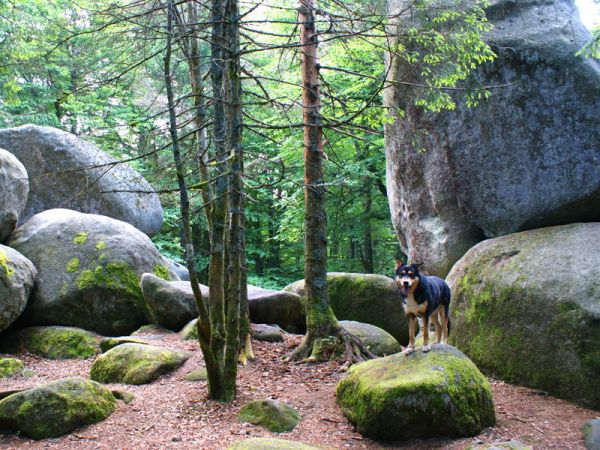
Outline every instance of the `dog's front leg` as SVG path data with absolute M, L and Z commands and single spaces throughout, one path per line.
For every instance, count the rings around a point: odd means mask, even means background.
M 423 352 L 428 352 L 430 351 L 429 340 L 429 326 L 430 328 L 429 318 L 426 314 L 423 317 Z
M 405 351 L 405 355 L 409 355 L 415 351 L 415 342 L 416 324 L 416 320 L 414 315 L 412 314 L 407 314 L 409 329 L 409 344 Z

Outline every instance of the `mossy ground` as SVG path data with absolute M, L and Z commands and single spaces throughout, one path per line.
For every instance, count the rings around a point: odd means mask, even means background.
M 42 439 L 60 436 L 82 426 L 101 421 L 110 415 L 116 408 L 116 400 L 110 391 L 97 383 L 79 378 L 69 378 L 52 382 L 42 386 L 11 395 L 0 401 L 0 428 L 23 434 L 35 439 Z
M 352 367 L 347 376 L 339 382 L 336 392 L 338 403 L 349 420 L 357 426 L 359 432 L 380 439 L 391 440 L 422 437 L 449 436 L 473 436 L 496 421 L 491 391 L 487 381 L 471 361 L 453 347 L 435 345 L 430 353 L 417 352 L 408 357 L 400 354 L 366 362 Z
M 300 414 L 290 406 L 279 401 L 270 400 L 258 400 L 250 402 L 241 408 L 238 419 L 243 422 L 247 422 L 261 426 L 272 432 L 288 432 L 293 430 L 297 425 L 300 419 Z
M 228 450 L 318 450 L 318 448 L 299 442 L 289 440 L 266 438 L 249 438 L 235 443 L 228 448 Z

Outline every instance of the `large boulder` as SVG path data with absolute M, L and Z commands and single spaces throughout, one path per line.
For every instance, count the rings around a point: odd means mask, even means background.
M 21 162 L 12 154 L 0 148 L 0 243 L 5 241 L 15 229 L 19 218 L 25 208 L 27 202 L 29 190 L 29 183 L 27 171 Z
M 332 308 L 338 320 L 351 320 L 374 325 L 388 332 L 401 344 L 405 345 L 408 341 L 408 330 L 407 321 L 402 310 L 402 296 L 394 281 L 390 278 L 381 275 L 349 273 L 334 273 L 327 273 L 328 292 Z M 292 292 L 304 297 L 304 280 L 299 280 L 283 289 Z
M 149 273 L 145 273 L 141 279 L 141 287 L 144 298 L 152 323 L 158 324 L 168 329 L 178 331 L 182 329 L 185 325 L 198 316 L 198 311 L 195 298 L 189 281 L 168 281 L 156 275 Z M 208 286 L 200 285 L 203 297 L 208 298 Z
M 80 427 L 95 423 L 103 420 L 113 413 L 116 408 L 116 401 L 111 391 L 98 383 L 80 378 L 68 378 L 51 382 L 45 385 L 19 392 L 0 400 L 0 428 L 23 434 L 34 439 L 42 439 L 60 436 Z
M 413 72 L 401 58 L 396 58 L 389 72 L 392 81 L 384 94 L 384 103 L 395 120 L 385 125 L 388 194 L 393 224 L 403 249 L 414 262 L 424 262 L 430 273 L 445 276 L 454 263 L 473 245 L 486 238 L 544 226 L 600 220 L 600 172 L 597 168 L 600 157 L 600 128 L 597 123 L 600 106 L 600 66 L 597 61 L 576 56 L 576 52 L 589 39 L 589 33 L 581 23 L 573 0 L 491 0 L 486 17 L 495 26 L 485 38 L 498 57 L 479 71 L 478 76 L 485 86 L 505 86 L 491 91 L 490 99 L 471 109 L 460 101 L 455 111 L 433 114 L 410 105 L 420 87 L 411 86 Z M 399 21 L 406 26 L 413 16 L 412 8 L 406 8 Z M 393 0 L 392 7 L 406 4 L 403 0 Z
M 573 400 L 600 409 L 600 223 L 588 223 L 538 229 L 505 236 L 481 242 L 456 263 L 448 277 L 453 297 L 451 308 L 452 331 L 450 341 L 472 358 L 479 367 L 506 381 L 544 390 L 556 396 Z
M 6 353 L 27 352 L 51 359 L 90 358 L 100 352 L 100 336 L 85 330 L 71 327 L 53 326 L 37 326 L 18 329 L 4 336 L 0 345 L 0 349 Z
M 11 237 L 9 244 L 30 259 L 39 271 L 36 285 L 23 316 L 24 323 L 38 325 L 68 325 L 95 331 L 104 335 L 127 335 L 147 321 L 140 283 L 142 273 L 151 272 L 175 279 L 176 275 L 168 268 L 165 261 L 149 238 L 131 225 L 108 217 L 60 209 L 53 209 L 37 214 L 19 228 Z
M 402 351 L 400 344 L 395 340 L 393 336 L 384 330 L 376 326 L 355 321 L 348 321 L 344 320 L 339 322 L 340 325 L 349 332 L 360 339 L 370 352 L 377 356 L 385 356 L 397 353 Z
M 120 163 L 94 145 L 66 132 L 54 128 L 28 125 L 0 130 L 0 146 L 13 154 L 23 163 L 30 177 L 30 195 L 21 222 L 42 211 L 55 208 L 66 208 L 88 213 L 104 215 L 127 222 L 149 235 L 157 234 L 162 224 L 162 209 L 158 196 L 146 180 L 136 171 L 126 164 Z
M 90 379 L 103 383 L 119 383 L 135 385 L 150 383 L 164 374 L 175 370 L 185 363 L 192 353 L 172 349 L 137 343 L 124 343 L 109 350 L 98 357 L 92 365 L 90 372 Z
M 337 400 L 344 414 L 355 425 L 360 433 L 377 439 L 390 440 L 437 437 L 459 437 L 476 435 L 484 428 L 495 424 L 495 415 L 492 394 L 487 380 L 467 357 L 455 348 L 445 345 L 434 345 L 429 353 L 416 352 L 407 357 L 402 353 L 362 363 L 351 367 L 347 375 L 338 384 L 336 391 Z
M 0 244 L 0 332 L 2 332 L 15 322 L 25 309 L 37 275 L 37 271 L 32 262 L 14 249 L 4 246 Z
M 253 323 L 266 324 L 276 324 L 287 331 L 295 333 L 302 332 L 305 328 L 305 320 L 304 307 L 300 295 L 286 290 L 280 291 L 266 289 L 250 285 L 247 286 L 250 317 Z

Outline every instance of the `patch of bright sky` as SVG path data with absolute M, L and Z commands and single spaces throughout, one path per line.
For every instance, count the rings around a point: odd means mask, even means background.
M 588 29 L 592 28 L 600 22 L 600 3 L 593 0 L 576 0 L 576 4 L 579 10 L 581 20 Z

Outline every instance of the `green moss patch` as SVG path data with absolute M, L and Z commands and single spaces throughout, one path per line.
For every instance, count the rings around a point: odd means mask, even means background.
M 73 243 L 76 244 L 81 245 L 85 243 L 87 241 L 88 237 L 88 233 L 86 232 L 78 232 L 73 239 Z
M 292 407 L 282 402 L 275 400 L 268 399 L 253 401 L 242 407 L 238 416 L 238 419 L 243 422 L 247 422 L 261 426 L 272 432 L 288 432 L 293 430 L 297 425 L 300 419 L 300 414 Z
M 493 399 L 488 382 L 473 363 L 463 354 L 452 346 L 434 345 L 430 353 L 417 352 L 409 356 L 398 354 L 356 365 L 349 370 L 348 375 L 339 382 L 336 391 L 337 400 L 343 412 L 362 434 L 378 439 L 391 440 L 445 436 L 450 437 L 459 437 L 476 435 L 484 428 L 495 424 L 495 417 Z
M 108 288 L 122 291 L 127 294 L 141 300 L 143 298 L 140 286 L 139 287 L 140 280 L 136 272 L 127 263 L 120 261 L 113 261 L 102 265 L 98 265 L 91 269 L 86 269 L 81 271 L 75 282 L 79 290 L 92 289 L 99 285 Z
M 5 378 L 17 375 L 23 372 L 24 368 L 24 364 L 21 360 L 14 358 L 0 358 L 0 378 Z
M 249 438 L 235 443 L 228 448 L 228 450 L 319 450 L 319 447 L 315 447 L 299 442 L 289 440 L 268 438 Z
M 7 255 L 4 251 L 0 250 L 0 266 L 4 271 L 6 275 L 6 276 L 10 278 L 14 273 L 14 269 L 8 265 L 10 261 Z
M 169 269 L 164 265 L 160 264 L 156 264 L 153 268 L 153 274 L 162 279 L 167 281 L 171 280 L 171 275 Z
M 72 273 L 79 271 L 80 261 L 78 257 L 74 257 L 67 263 L 66 268 L 67 272 Z
M 125 343 L 109 350 L 97 358 L 91 367 L 90 376 L 93 380 L 104 383 L 120 383 L 138 385 L 150 383 L 162 375 L 178 368 L 192 355 L 188 352 L 135 343 Z
M 110 390 L 95 382 L 78 378 L 67 378 L 11 395 L 0 401 L 0 429 L 10 430 L 30 437 L 34 439 L 42 439 L 60 436 L 80 427 L 101 421 L 110 415 L 116 408 L 116 401 Z
M 185 376 L 185 380 L 188 381 L 192 382 L 201 381 L 207 381 L 208 377 L 206 368 L 202 368 L 190 372 Z
M 149 343 L 144 340 L 129 336 L 124 336 L 122 337 L 113 337 L 103 338 L 100 342 L 100 347 L 102 352 L 105 352 L 119 345 L 127 343 L 135 343 L 145 345 Z
M 55 359 L 83 358 L 83 359 L 92 357 L 99 353 L 99 337 L 95 334 L 85 330 L 72 327 L 50 326 L 37 326 L 24 328 L 8 334 L 0 347 L 6 351 L 11 352 L 26 351 L 46 358 Z
M 193 319 L 195 320 L 190 321 L 180 332 L 181 339 L 186 340 L 198 340 L 199 336 L 198 337 L 197 322 L 198 319 Z

